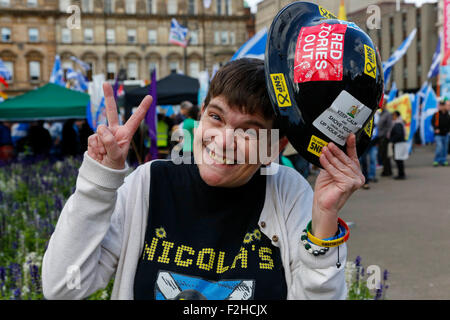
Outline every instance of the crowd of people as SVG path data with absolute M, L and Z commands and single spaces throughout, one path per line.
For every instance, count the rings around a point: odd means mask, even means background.
M 64 121 L 43 121 L 43 120 L 27 122 L 0 122 L 0 161 L 9 161 L 15 159 L 21 160 L 27 158 L 32 159 L 47 158 L 60 160 L 68 156 L 75 156 L 82 155 L 87 149 L 87 139 L 93 132 L 89 125 L 85 119 L 69 119 Z
M 67 156 L 73 156 L 82 155 L 87 149 L 87 139 L 93 132 L 86 120 L 69 119 L 65 121 L 39 121 L 14 123 L 10 122 L 0 122 L 0 160 L 6 161 L 18 158 L 35 157 L 49 157 L 55 159 L 61 159 Z M 370 189 L 369 184 L 378 182 L 376 169 L 382 167 L 380 177 L 390 177 L 394 175 L 391 159 L 394 160 L 397 170 L 396 180 L 406 180 L 404 161 L 407 157 L 404 122 L 398 110 L 392 113 L 386 110 L 386 99 L 381 110 L 374 115 L 374 133 L 367 149 L 360 157 L 361 168 L 366 180 L 363 189 Z M 158 158 L 165 158 L 170 159 L 174 151 L 184 157 L 191 157 L 195 122 L 199 120 L 200 112 L 199 108 L 188 101 L 183 101 L 180 106 L 180 112 L 167 116 L 163 113 L 157 113 L 157 136 Z M 438 110 L 432 118 L 432 125 L 434 129 L 436 146 L 433 166 L 448 166 L 447 156 L 449 152 L 450 110 L 450 101 L 440 100 Z M 288 144 L 279 159 L 280 163 L 294 168 L 306 179 L 315 168 L 295 150 L 292 145 Z M 150 141 L 147 134 L 148 129 L 143 121 L 140 131 L 135 136 L 135 151 L 130 153 L 130 162 L 145 162 L 150 160 L 149 153 Z M 174 132 L 181 129 L 182 133 L 177 140 L 172 139 Z

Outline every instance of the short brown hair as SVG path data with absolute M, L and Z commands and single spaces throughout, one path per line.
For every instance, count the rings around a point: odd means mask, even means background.
M 230 108 L 237 108 L 241 113 L 250 114 L 261 113 L 266 119 L 273 120 L 275 129 L 275 114 L 273 110 L 267 90 L 265 80 L 264 61 L 258 59 L 242 58 L 227 63 L 226 65 L 220 68 L 212 80 L 204 103 L 207 107 L 211 99 L 220 96 L 224 97 Z

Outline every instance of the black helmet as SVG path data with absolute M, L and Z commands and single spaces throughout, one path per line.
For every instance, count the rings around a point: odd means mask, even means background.
M 344 151 L 346 139 L 352 131 L 356 136 L 358 156 L 363 153 L 371 140 L 373 128 L 373 116 L 383 100 L 383 72 L 379 55 L 370 37 L 354 23 L 339 20 L 332 14 L 322 7 L 308 2 L 294 2 L 282 9 L 274 19 L 269 31 L 265 55 L 265 69 L 266 83 L 275 113 L 279 119 L 281 127 L 296 150 L 308 161 L 320 167 L 319 157 L 323 146 L 332 141 Z

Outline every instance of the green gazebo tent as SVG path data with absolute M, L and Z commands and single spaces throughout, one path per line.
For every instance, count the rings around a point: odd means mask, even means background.
M 51 120 L 75 118 L 86 118 L 86 109 L 90 99 L 88 94 L 68 89 L 52 83 L 48 84 L 19 96 L 8 99 L 0 104 L 0 121 L 20 121 L 43 120 Z

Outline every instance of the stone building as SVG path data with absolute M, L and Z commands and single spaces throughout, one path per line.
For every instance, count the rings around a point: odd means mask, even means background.
M 9 91 L 12 96 L 48 82 L 56 53 L 60 55 L 63 68 L 78 68 L 69 57 L 74 56 L 91 65 L 92 69 L 88 75 L 100 73 L 104 73 L 108 79 L 114 79 L 121 68 L 126 70 L 128 79 L 149 79 L 151 70 L 156 69 L 158 79 L 168 75 L 173 69 L 195 77 L 206 68 L 211 72 L 214 65 L 219 65 L 229 60 L 234 53 L 254 32 L 254 19 L 242 0 L 212 0 L 209 8 L 204 8 L 202 0 L 59 0 L 0 0 L 0 28 L 10 28 L 10 35 L 7 41 L 0 41 L 0 57 L 14 69 L 14 77 Z M 190 41 L 186 48 L 168 43 L 172 17 L 188 28 Z M 27 68 L 26 62 L 40 61 L 40 74 L 38 80 L 31 80 L 29 73 L 37 68 L 37 64 Z M 38 43 L 28 41 L 26 37 L 35 26 L 39 30 L 39 39 Z

